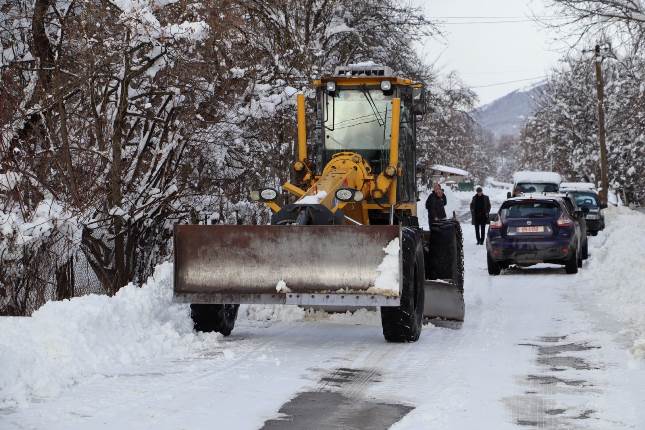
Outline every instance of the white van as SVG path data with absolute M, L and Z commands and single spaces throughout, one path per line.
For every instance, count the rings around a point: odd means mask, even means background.
M 535 171 L 520 171 L 513 174 L 513 189 L 512 193 L 508 193 L 508 197 L 516 197 L 522 194 L 539 193 L 537 194 L 548 193 L 557 193 L 562 182 L 562 178 L 557 172 Z

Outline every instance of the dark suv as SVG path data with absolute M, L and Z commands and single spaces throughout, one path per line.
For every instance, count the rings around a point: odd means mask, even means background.
M 576 274 L 587 254 L 586 224 L 584 218 L 585 210 L 577 206 L 571 197 L 559 195 L 544 195 L 538 196 L 527 195 L 504 201 L 498 213 L 492 216 L 486 244 L 488 269 L 489 274 L 497 275 L 511 264 L 526 266 L 544 262 L 564 265 L 567 273 Z
M 574 198 L 577 205 L 580 207 L 589 209 L 586 213 L 585 218 L 589 235 L 596 236 L 599 231 L 604 229 L 605 225 L 604 216 L 601 210 L 607 207 L 600 202 L 598 194 L 592 190 L 575 190 L 571 191 L 567 191 L 566 194 Z

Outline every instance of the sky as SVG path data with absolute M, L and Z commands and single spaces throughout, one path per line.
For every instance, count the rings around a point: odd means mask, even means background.
M 416 0 L 412 2 L 424 10 L 426 17 L 443 22 L 441 27 L 444 37 L 427 39 L 418 47 L 426 63 L 433 64 L 442 75 L 455 70 L 464 82 L 478 94 L 480 105 L 488 103 L 516 89 L 526 87 L 541 80 L 558 61 L 566 47 L 550 32 L 531 20 L 531 16 L 554 17 L 556 12 L 545 7 L 544 0 Z

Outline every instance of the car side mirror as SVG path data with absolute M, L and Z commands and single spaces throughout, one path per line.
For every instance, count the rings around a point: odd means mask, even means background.
M 512 196 L 511 192 L 507 192 L 507 198 L 511 198 Z

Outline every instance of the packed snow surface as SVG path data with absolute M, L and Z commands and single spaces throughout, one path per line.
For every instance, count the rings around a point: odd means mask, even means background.
M 395 238 L 389 242 L 387 246 L 383 250 L 385 251 L 385 255 L 382 261 L 377 268 L 378 275 L 375 281 L 374 286 L 369 288 L 367 292 L 376 294 L 380 294 L 388 296 L 399 296 L 400 292 L 399 279 L 399 253 L 400 247 L 399 242 L 399 238 Z
M 513 178 L 515 183 L 539 183 L 560 184 L 562 181 L 561 175 L 555 172 L 537 171 L 520 171 L 513 174 Z

